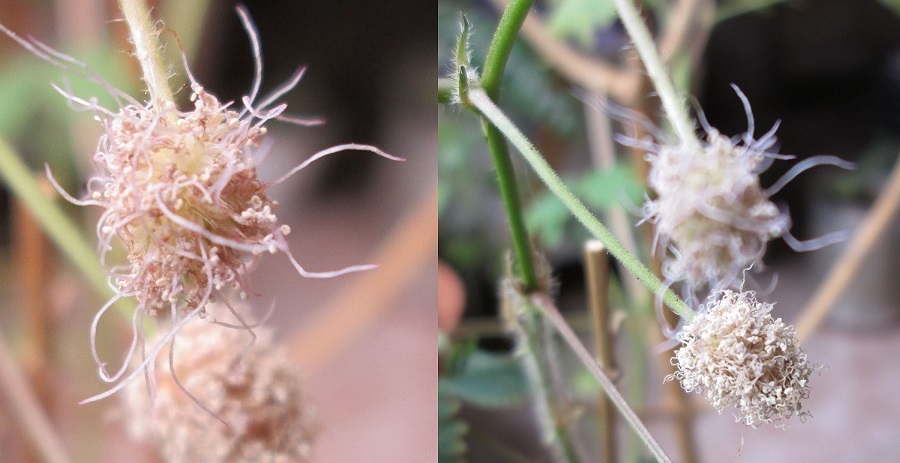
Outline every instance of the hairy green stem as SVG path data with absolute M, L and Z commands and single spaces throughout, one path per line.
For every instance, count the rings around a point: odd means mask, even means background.
M 29 170 L 5 140 L 0 140 L 0 175 L 14 193 L 24 204 L 42 226 L 47 234 L 94 286 L 105 294 L 111 294 L 107 284 L 107 279 L 99 264 L 95 253 L 83 237 L 80 230 L 44 193 Z
M 517 37 L 519 31 L 535 0 L 512 0 L 508 4 L 501 17 L 489 48 L 482 73 L 480 82 L 481 86 L 492 98 L 496 98 L 499 93 L 502 78 L 507 61 Z
M 496 172 L 500 192 L 507 213 L 516 261 L 517 274 L 526 290 L 531 291 L 537 289 L 538 284 L 530 242 L 526 228 L 513 167 L 509 152 L 503 135 L 487 121 L 483 121 L 483 127 Z M 494 99 L 498 97 L 504 69 L 520 28 L 532 5 L 534 0 L 512 0 L 507 6 L 500 20 L 488 51 L 480 84 Z
M 161 47 L 158 40 L 158 32 L 151 21 L 150 12 L 145 0 L 119 0 L 119 4 L 130 32 L 136 55 L 142 70 L 143 80 L 147 83 L 151 104 L 163 106 L 174 102 L 173 93 L 168 81 L 168 71 L 161 61 Z
M 661 463 L 668 463 L 672 461 L 665 452 L 617 389 L 612 381 L 603 371 L 580 341 L 575 333 L 546 294 L 537 294 L 531 297 L 534 304 L 541 309 L 541 313 L 547 318 L 571 348 L 584 366 L 589 369 L 606 393 L 610 400 L 618 409 L 627 423 L 631 426 L 654 456 Z
M 588 230 L 592 235 L 603 243 L 612 255 L 627 268 L 655 294 L 662 294 L 662 301 L 677 314 L 690 323 L 695 313 L 649 269 L 640 260 L 627 250 L 566 186 L 543 157 L 526 137 L 494 103 L 484 90 L 477 88 L 468 88 L 463 98 L 464 103 L 472 106 L 486 119 L 499 129 L 520 152 L 538 176 L 553 194 L 557 196 L 571 212 Z
M 542 312 L 512 280 L 508 279 L 501 284 L 503 307 L 512 311 L 503 317 L 516 335 L 517 357 L 519 357 L 533 397 L 532 408 L 541 431 L 544 445 L 553 453 L 552 461 L 556 462 L 575 463 L 579 461 L 568 429 L 565 405 L 561 403 L 559 372 L 553 368 L 559 363 L 552 335 L 553 331 Z
M 699 146 L 700 143 L 694 131 L 692 121 L 687 110 L 684 98 L 679 97 L 660 57 L 655 43 L 638 12 L 632 0 L 614 0 L 622 21 L 638 52 L 657 93 L 662 103 L 663 108 L 674 130 L 682 143 L 689 146 Z

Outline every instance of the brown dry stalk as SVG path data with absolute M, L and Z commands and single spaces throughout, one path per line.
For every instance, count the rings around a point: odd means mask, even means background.
M 343 347 L 367 326 L 390 308 L 390 304 L 407 284 L 425 269 L 436 264 L 437 230 L 437 185 L 435 184 L 409 214 L 391 232 L 370 260 L 379 264 L 377 269 L 358 275 L 356 280 L 343 292 L 339 293 L 324 305 L 323 316 L 295 336 L 296 341 L 291 347 L 292 353 L 307 371 L 313 371 L 326 364 Z
M 23 435 L 40 455 L 46 463 L 68 463 L 72 462 L 65 449 L 60 438 L 54 430 L 45 412 L 41 407 L 39 401 L 34 392 L 29 386 L 28 381 L 9 348 L 5 338 L 0 329 L 0 392 L 16 418 L 11 421 L 18 424 L 21 428 Z
M 829 312 L 838 298 L 853 280 L 865 258 L 887 229 L 891 226 L 900 206 L 900 160 L 898 160 L 887 183 L 864 220 L 859 226 L 844 251 L 833 264 L 824 280 L 820 283 L 807 306 L 803 310 L 795 326 L 798 338 L 801 344 L 810 337 Z

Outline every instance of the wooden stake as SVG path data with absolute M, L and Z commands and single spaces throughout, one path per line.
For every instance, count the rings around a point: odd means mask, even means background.
M 614 338 L 610 323 L 608 286 L 609 288 L 609 262 L 605 247 L 599 241 L 591 240 L 585 243 L 584 250 L 586 285 L 588 289 L 589 302 L 594 338 L 594 352 L 597 363 L 609 376 L 613 376 L 614 364 Z M 601 393 L 597 405 L 597 412 L 600 425 L 600 437 L 602 461 L 612 463 L 617 461 L 615 409 L 613 405 L 605 393 Z

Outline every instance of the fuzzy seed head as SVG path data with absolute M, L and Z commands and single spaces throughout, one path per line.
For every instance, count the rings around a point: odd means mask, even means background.
M 245 330 L 225 328 L 196 318 L 180 330 L 174 358 L 174 374 L 182 384 L 208 411 L 202 409 L 177 386 L 161 356 L 155 376 L 156 392 L 152 405 L 143 382 L 133 382 L 122 396 L 128 434 L 137 440 L 156 444 L 166 463 L 240 463 L 263 462 L 297 463 L 310 461 L 312 444 L 316 431 L 314 414 L 302 392 L 298 376 L 283 352 L 272 346 L 270 332 L 256 328 L 257 339 L 253 342 Z
M 713 407 L 721 413 L 725 407 L 734 405 L 741 413 L 737 419 L 752 427 L 797 415 L 804 417 L 810 413 L 803 410 L 801 402 L 809 396 L 808 382 L 811 374 L 817 367 L 810 363 L 799 345 L 793 327 L 771 316 L 772 304 L 759 302 L 753 292 L 737 292 L 725 290 L 709 303 L 704 314 L 700 314 L 679 333 L 677 339 L 683 344 L 672 361 L 678 370 L 665 380 L 678 379 L 685 390 L 705 395 Z
M 275 206 L 266 194 L 268 185 L 258 179 L 253 154 L 264 133 L 261 126 L 227 108 L 197 84 L 192 87 L 193 111 L 181 112 L 171 105 L 163 107 L 130 105 L 123 107 L 113 119 L 103 121 L 105 129 L 95 159 L 105 172 L 90 182 L 91 196 L 108 207 L 97 226 L 103 254 L 115 236 L 119 237 L 127 248 L 130 267 L 116 277 L 119 293 L 136 295 L 141 307 L 147 311 L 167 310 L 174 304 L 182 313 L 206 303 L 214 289 L 242 287 L 241 273 L 244 253 L 258 254 L 271 249 L 284 249 L 283 232 L 275 214 Z
M 671 281 L 685 281 L 689 288 L 709 286 L 713 288 L 727 287 L 734 282 L 743 270 L 762 257 L 768 241 L 784 234 L 790 228 L 790 220 L 769 199 L 760 185 L 758 175 L 766 158 L 760 147 L 737 144 L 717 132 L 712 132 L 698 151 L 681 146 L 662 146 L 648 157 L 650 168 L 648 183 L 656 193 L 656 198 L 647 200 L 642 209 L 644 218 L 654 224 L 661 244 L 672 249 L 673 255 L 666 260 L 663 270 L 664 276 Z

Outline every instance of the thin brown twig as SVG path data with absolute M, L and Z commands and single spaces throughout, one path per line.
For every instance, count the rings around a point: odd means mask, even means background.
M 19 424 L 25 437 L 46 463 L 69 463 L 73 462 L 67 454 L 60 438 L 54 430 L 32 389 L 28 386 L 28 381 L 9 348 L 2 331 L 0 334 L 0 391 L 5 397 L 7 403 L 17 417 L 12 421 Z
M 797 336 L 801 343 L 805 342 L 814 332 L 829 312 L 838 298 L 853 280 L 865 258 L 893 222 L 900 207 L 900 160 L 897 160 L 887 183 L 864 220 L 859 226 L 846 248 L 831 267 L 826 277 L 819 285 L 810 301 L 801 313 L 796 324 Z
M 521 33 L 543 60 L 569 81 L 593 93 L 607 94 L 621 105 L 632 106 L 639 101 L 645 88 L 643 84 L 644 75 L 633 71 L 631 66 L 618 66 L 597 58 L 589 56 L 575 49 L 565 42 L 554 37 L 537 14 L 533 12 L 528 15 L 521 29 Z M 700 6 L 710 6 L 706 0 L 679 0 L 673 8 L 673 12 L 660 35 L 658 41 L 665 64 L 685 45 L 687 38 L 696 36 L 692 27 L 696 20 Z M 504 9 L 509 0 L 491 0 L 492 4 L 500 11 Z
M 290 347 L 298 361 L 311 371 L 327 363 L 337 351 L 380 315 L 390 308 L 390 303 L 403 288 L 425 268 L 436 265 L 437 231 L 437 185 L 433 186 L 411 213 L 396 226 L 374 254 L 372 261 L 379 263 L 379 268 L 359 275 L 357 281 L 324 305 L 323 316 L 296 336 L 297 341 Z
M 533 304 L 541 309 L 542 313 L 551 323 L 582 364 L 587 367 L 627 422 L 640 437 L 647 447 L 660 462 L 668 462 L 672 461 L 625 400 L 612 381 L 597 364 L 549 297 L 543 293 L 536 293 L 530 297 Z
M 549 65 L 555 69 L 564 77 L 573 83 L 593 92 L 603 92 L 608 93 L 622 104 L 630 104 L 637 95 L 637 85 L 636 78 L 622 70 L 601 60 L 590 57 L 574 49 L 563 41 L 556 38 L 549 32 L 543 22 L 536 13 L 531 12 L 522 25 L 521 32 L 532 47 L 542 58 Z M 508 0 L 491 0 L 492 4 L 501 12 L 506 6 Z

